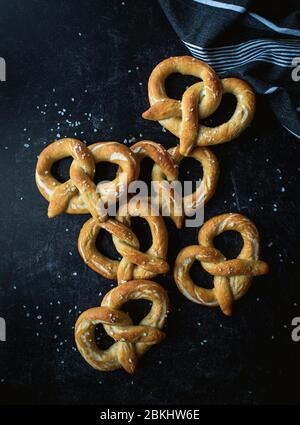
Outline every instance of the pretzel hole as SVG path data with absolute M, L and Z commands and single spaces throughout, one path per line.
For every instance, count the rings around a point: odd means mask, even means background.
M 140 250 L 141 252 L 145 252 L 149 249 L 152 244 L 152 236 L 150 228 L 148 223 L 144 218 L 140 217 L 131 217 L 131 228 L 137 237 L 140 243 Z
M 114 244 L 112 240 L 112 237 L 110 233 L 105 231 L 100 231 L 96 239 L 95 245 L 97 250 L 110 259 L 115 260 L 120 260 L 120 256 L 116 249 Z
M 122 310 L 128 313 L 133 322 L 134 325 L 138 325 L 143 318 L 149 313 L 152 306 L 152 304 L 150 301 L 142 299 L 137 299 L 139 300 L 131 300 L 127 302 L 122 306 Z
M 210 116 L 204 120 L 200 120 L 203 124 L 209 127 L 215 127 L 220 125 L 226 122 L 230 119 L 234 112 L 237 104 L 237 100 L 235 96 L 231 94 L 227 93 L 225 93 L 222 97 L 221 103 L 218 109 Z
M 243 246 L 243 240 L 239 232 L 233 231 L 226 231 L 221 234 L 215 237 L 214 242 L 215 247 L 222 252 L 223 255 L 228 259 L 232 259 L 236 258 L 239 254 Z
M 104 162 L 104 161 L 97 164 L 96 165 L 96 170 L 94 178 L 94 181 L 96 185 L 100 182 L 104 181 L 113 180 L 115 179 L 117 173 L 118 167 L 118 165 L 110 162 Z
M 60 160 L 56 161 L 53 165 L 51 169 L 51 173 L 55 179 L 62 183 L 63 183 L 68 180 L 69 180 L 70 176 L 69 175 L 70 167 L 72 163 L 73 159 L 72 157 L 67 157 Z
M 98 324 L 95 328 L 95 340 L 97 345 L 100 350 L 105 350 L 109 348 L 115 341 L 108 335 L 104 329 L 102 324 Z
M 146 157 L 142 159 L 141 164 L 142 164 L 140 172 L 140 179 L 144 182 L 145 182 L 147 186 L 149 189 L 150 190 L 152 179 L 152 170 L 154 162 L 151 158 L 147 157 Z
M 195 260 L 189 272 L 191 278 L 195 284 L 207 289 L 212 289 L 213 287 L 213 278 L 204 270 L 199 261 Z
M 179 73 L 174 73 L 167 77 L 165 84 L 166 92 L 169 97 L 174 99 L 181 100 L 184 92 L 186 91 L 187 87 L 188 87 L 202 80 L 199 80 L 201 79 L 188 75 L 183 75 Z
M 183 186 L 183 190 L 187 190 L 184 192 L 184 196 L 188 195 L 194 192 L 197 188 L 197 184 L 203 177 L 203 170 L 201 164 L 195 159 L 191 157 L 186 157 L 180 162 L 179 167 L 179 180 L 182 184 L 187 181 L 193 183 Z

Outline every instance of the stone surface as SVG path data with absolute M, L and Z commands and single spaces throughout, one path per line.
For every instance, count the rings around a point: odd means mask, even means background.
M 56 403 L 121 404 L 189 403 L 193 404 L 232 403 L 254 404 L 299 401 L 297 375 L 300 344 L 291 341 L 291 319 L 300 315 L 299 280 L 297 271 L 299 215 L 299 142 L 279 125 L 263 99 L 259 97 L 256 118 L 251 127 L 234 142 L 213 148 L 220 161 L 221 173 L 217 192 L 205 209 L 205 219 L 224 212 L 239 211 L 255 221 L 261 236 L 261 258 L 270 264 L 271 275 L 256 278 L 247 296 L 235 304 L 232 318 L 223 317 L 219 309 L 208 309 L 190 302 L 179 293 L 170 274 L 157 279 L 169 292 L 171 303 L 166 340 L 145 354 L 133 378 L 121 370 L 113 373 L 99 373 L 90 368 L 74 349 L 73 326 L 80 311 L 100 304 L 102 296 L 112 285 L 85 266 L 77 251 L 77 237 L 86 216 L 60 216 L 50 221 L 47 217 L 47 203 L 40 195 L 34 183 L 36 159 L 43 147 L 57 137 L 77 137 L 90 143 L 102 140 L 125 141 L 144 138 L 155 140 L 169 147 L 177 143 L 175 137 L 162 130 L 159 124 L 143 120 L 140 115 L 147 107 L 147 79 L 154 66 L 166 56 L 188 54 L 170 26 L 157 2 L 148 0 L 141 2 L 108 0 L 71 2 L 40 0 L 7 2 L 0 18 L 0 54 L 7 62 L 7 81 L 0 84 L 0 111 L 1 133 L 0 148 L 1 190 L 0 238 L 1 254 L 0 314 L 7 322 L 7 342 L 0 342 L 0 403 Z M 197 229 L 190 228 L 178 231 L 168 222 L 170 243 L 169 260 L 172 265 L 179 249 L 197 242 Z M 240 246 L 240 238 L 229 235 L 217 244 L 227 253 L 236 255 Z M 203 284 L 210 284 L 212 278 L 199 269 L 194 272 Z M 105 252 L 112 253 L 110 238 L 103 238 Z M 129 309 L 144 311 L 146 305 L 134 303 Z M 190 171 L 194 179 L 198 175 L 196 162 Z M 145 234 L 143 224 L 138 223 L 140 237 Z

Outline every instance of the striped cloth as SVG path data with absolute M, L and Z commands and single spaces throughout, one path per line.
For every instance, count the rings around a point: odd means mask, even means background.
M 266 2 L 259 0 L 159 0 L 161 6 L 174 29 L 186 47 L 193 56 L 210 64 L 222 78 L 226 76 L 237 76 L 249 82 L 257 93 L 267 97 L 275 114 L 283 126 L 300 140 L 300 17 L 299 0 L 290 0 Z

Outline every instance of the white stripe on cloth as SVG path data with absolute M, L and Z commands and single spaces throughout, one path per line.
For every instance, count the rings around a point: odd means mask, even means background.
M 200 54 L 204 54 L 208 55 L 213 58 L 214 57 L 220 58 L 226 55 L 226 57 L 233 57 L 239 55 L 239 57 L 248 53 L 255 51 L 259 48 L 277 51 L 281 50 L 284 52 L 296 51 L 296 52 L 300 53 L 300 41 L 296 41 L 295 43 L 288 42 L 284 42 L 280 40 L 256 39 L 258 40 L 250 40 L 241 44 L 231 45 L 221 47 L 209 48 L 211 47 L 204 48 L 188 42 L 184 41 L 186 46 L 198 51 Z
M 188 42 L 183 41 L 186 46 L 194 56 L 201 60 L 204 60 L 215 68 L 220 72 L 241 66 L 250 62 L 257 61 L 262 61 L 274 64 L 283 67 L 293 67 L 293 58 L 300 56 L 300 43 L 289 45 L 285 45 L 284 41 L 267 41 L 261 39 L 257 41 L 251 41 L 244 43 L 235 45 L 213 48 L 204 48 Z M 244 45 L 248 42 L 247 46 Z
M 288 66 L 294 66 L 292 62 L 293 58 L 300 56 L 300 50 L 283 51 L 279 49 L 272 49 L 267 51 L 262 48 L 255 49 L 255 50 L 243 55 L 219 55 L 217 59 L 213 57 L 207 53 L 201 53 L 195 49 L 187 46 L 191 52 L 195 53 L 199 57 L 213 65 L 220 64 L 224 65 L 225 64 L 233 65 L 242 61 L 246 59 L 250 59 L 258 57 L 262 55 L 267 55 L 275 59 L 278 59 L 279 62 L 284 62 L 288 64 Z
M 284 128 L 288 131 L 294 136 L 299 139 L 300 139 L 300 135 L 297 134 L 291 130 L 287 127 L 283 125 Z
M 300 30 L 280 27 L 275 24 L 274 23 L 255 13 L 247 11 L 247 9 L 241 6 L 234 5 L 212 0 L 194 0 L 194 2 L 208 6 L 229 10 L 239 13 L 243 14 L 247 14 L 253 18 L 257 20 L 269 28 L 276 32 L 300 37 Z
M 231 66 L 213 65 L 215 70 L 219 72 L 225 72 L 225 71 L 240 67 L 250 62 L 259 61 L 268 63 L 282 67 L 291 67 L 291 61 L 287 62 L 286 61 L 282 62 L 271 57 L 270 57 L 266 54 L 264 55 L 260 55 L 259 57 L 246 60 Z M 202 58 L 197 55 L 197 53 L 190 52 L 197 58 L 201 60 L 203 60 Z M 210 64 L 210 63 L 207 59 L 206 62 Z
M 266 95 L 271 94 L 275 92 L 280 88 L 276 86 L 270 88 L 263 93 Z

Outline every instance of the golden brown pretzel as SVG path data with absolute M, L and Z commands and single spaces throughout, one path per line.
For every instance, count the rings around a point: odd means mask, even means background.
M 138 178 L 140 170 L 139 162 L 135 156 L 129 148 L 122 144 L 117 142 L 99 142 L 88 146 L 94 157 L 96 164 L 100 162 L 108 162 L 113 163 L 119 166 L 116 178 L 108 182 L 103 182 L 97 185 L 97 189 L 99 192 L 104 203 L 111 201 L 113 203 L 120 197 L 127 192 L 127 186 Z
M 151 158 L 163 171 L 168 181 L 175 181 L 178 177 L 178 165 L 174 163 L 172 156 L 170 156 L 169 152 L 160 144 L 152 141 L 146 140 L 142 140 L 132 145 L 130 149 L 134 152 L 135 156 L 140 162 L 146 157 Z
M 134 246 L 137 250 L 139 247 L 139 243 L 137 238 L 130 228 L 118 221 L 112 218 L 110 218 L 103 223 L 92 218 L 85 222 L 80 232 L 78 240 L 78 250 L 85 263 L 93 270 L 108 279 L 115 280 L 117 279 L 117 273 L 120 261 L 111 259 L 103 255 L 96 247 L 96 240 L 101 230 L 104 230 L 122 240 L 129 245 Z
M 194 149 L 188 156 L 194 158 L 201 163 L 203 170 L 203 177 L 199 186 L 191 195 L 187 195 L 182 198 L 177 199 L 176 196 L 170 198 L 171 203 L 168 207 L 169 197 L 163 195 L 165 194 L 164 188 L 165 176 L 162 169 L 156 164 L 154 166 L 152 172 L 152 180 L 158 184 L 157 191 L 161 190 L 162 196 L 159 197 L 160 204 L 167 206 L 170 212 L 170 216 L 177 228 L 181 228 L 184 220 L 184 212 L 189 213 L 195 212 L 197 208 L 203 207 L 213 195 L 215 191 L 219 173 L 219 166 L 217 158 L 209 148 L 199 148 Z M 169 149 L 168 151 L 172 158 L 175 164 L 179 165 L 184 157 L 180 153 L 180 149 L 178 145 L 177 146 Z M 178 214 L 181 209 L 182 214 Z M 178 213 L 175 213 L 178 208 Z
M 65 138 L 54 142 L 45 148 L 41 153 L 39 157 L 36 169 L 36 181 L 38 188 L 45 199 L 49 200 L 48 216 L 53 217 L 64 212 L 71 214 L 85 214 L 90 212 L 94 218 L 103 221 L 107 214 L 101 214 L 99 207 L 100 199 L 104 204 L 118 198 L 126 189 L 126 185 L 137 178 L 139 171 L 139 165 L 130 149 L 120 143 L 114 142 L 100 142 L 87 147 L 83 143 L 76 139 Z M 117 176 L 113 181 L 96 186 L 93 180 L 95 172 L 95 164 L 106 161 L 119 165 L 120 169 Z M 55 162 L 72 155 L 74 160 L 71 165 L 70 170 L 70 179 L 62 184 L 54 178 L 51 172 L 51 168 Z
M 148 84 L 148 92 L 149 100 L 151 108 L 142 115 L 148 119 L 154 119 L 154 116 L 161 120 L 167 120 L 171 118 L 175 118 L 173 124 L 180 124 L 183 110 L 182 101 L 172 99 L 168 97 L 165 88 L 165 81 L 172 73 L 179 73 L 185 75 L 191 75 L 203 80 L 206 93 L 201 93 L 203 97 L 200 102 L 196 111 L 200 118 L 205 118 L 215 112 L 221 101 L 222 91 L 219 79 L 217 75 L 211 67 L 205 63 L 190 56 L 181 56 L 177 57 L 171 57 L 162 61 L 154 68 L 150 76 Z M 168 125 L 172 122 L 166 122 Z M 144 116 L 150 114 L 151 116 Z
M 122 205 L 116 218 L 128 227 L 131 225 L 131 217 L 141 217 L 145 219 L 149 225 L 152 237 L 152 244 L 148 250 L 144 253 L 140 251 L 136 248 L 117 237 L 113 235 L 113 239 L 116 249 L 122 257 L 117 273 L 118 283 L 121 284 L 133 279 L 152 279 L 158 274 L 165 273 L 169 270 L 169 266 L 166 260 L 168 245 L 168 233 L 163 218 L 159 215 L 152 215 L 149 203 L 147 199 L 141 201 L 137 204 L 131 201 L 127 204 Z
M 91 308 L 80 315 L 76 323 L 75 330 L 75 339 L 79 351 L 86 361 L 94 368 L 101 371 L 111 371 L 122 367 L 129 373 L 133 373 L 137 364 L 138 358 L 146 352 L 152 345 L 157 344 L 163 340 L 165 335 L 161 330 L 165 323 L 169 306 L 169 302 L 167 294 L 161 286 L 154 282 L 142 280 L 135 280 L 119 286 L 113 289 L 105 295 L 100 307 Z M 128 314 L 121 310 L 122 305 L 130 300 L 137 300 L 144 299 L 152 302 L 152 306 L 150 312 L 141 321 L 138 325 L 134 325 Z M 95 338 L 95 327 L 100 324 L 104 325 L 105 331 L 116 341 L 108 350 L 102 350 L 98 348 Z
M 143 140 L 131 146 L 131 150 L 132 150 L 140 163 L 145 157 L 147 157 L 153 160 L 154 164 L 161 172 L 163 176 L 164 182 L 166 179 L 169 183 L 177 181 L 178 177 L 178 163 L 175 162 L 170 152 L 165 149 L 161 144 L 151 141 L 147 140 Z M 161 203 L 161 198 L 166 199 L 170 198 L 171 208 L 174 203 L 172 201 L 173 195 L 173 191 L 167 190 L 164 189 L 164 183 L 158 186 L 154 186 L 157 191 L 157 198 L 152 197 L 152 201 L 155 202 Z M 170 216 L 174 218 L 176 224 L 179 220 L 183 221 L 182 215 L 177 215 L 173 214 L 173 210 L 170 208 Z M 152 184 L 155 183 L 152 177 Z
M 225 315 L 231 315 L 233 300 L 237 300 L 245 294 L 250 286 L 253 276 L 262 275 L 268 273 L 268 265 L 264 262 L 259 260 L 259 237 L 257 229 L 251 221 L 242 215 L 234 213 L 230 213 L 214 217 L 206 222 L 201 228 L 198 235 L 199 245 L 188 246 L 180 251 L 177 257 L 174 270 L 174 279 L 180 291 L 190 300 L 197 303 L 208 306 L 215 306 L 219 305 Z M 244 246 L 236 259 L 226 260 L 222 253 L 213 246 L 213 239 L 218 235 L 228 230 L 233 230 L 239 232 L 243 238 Z M 204 269 L 209 273 L 214 276 L 214 289 L 208 289 L 195 285 L 189 275 L 189 271 L 196 258 L 199 261 Z
M 123 204 L 120 209 L 116 220 L 110 219 L 101 223 L 93 218 L 87 221 L 82 228 L 79 236 L 78 245 L 79 252 L 82 257 L 88 266 L 98 273 L 109 279 L 117 279 L 119 284 L 134 279 L 150 279 L 161 273 L 165 273 L 170 269 L 166 259 L 168 244 L 168 234 L 163 220 L 161 216 L 151 216 L 148 201 L 144 201 L 140 208 L 136 208 L 134 203 Z M 144 253 L 139 250 L 139 242 L 137 238 L 130 228 L 130 216 L 139 216 L 145 218 L 149 225 L 152 235 L 153 242 L 150 248 Z M 121 261 L 113 260 L 103 256 L 97 249 L 95 245 L 96 239 L 101 229 L 108 231 L 113 237 L 113 241 L 118 252 L 123 257 Z
M 180 139 L 180 153 L 186 157 L 195 146 L 205 146 L 224 143 L 236 138 L 251 122 L 255 111 L 255 96 L 248 83 L 236 78 L 227 78 L 220 81 L 212 69 L 205 63 L 188 56 L 165 59 L 155 67 L 149 78 L 148 89 L 150 108 L 142 114 L 144 118 L 157 121 Z M 237 105 L 232 117 L 224 124 L 211 128 L 199 123 L 199 118 L 203 119 L 211 115 L 219 107 L 223 93 L 231 93 L 237 98 Z M 165 79 L 171 74 L 177 72 L 192 75 L 204 80 L 191 86 L 183 93 L 182 101 L 171 99 L 167 96 L 165 89 Z

